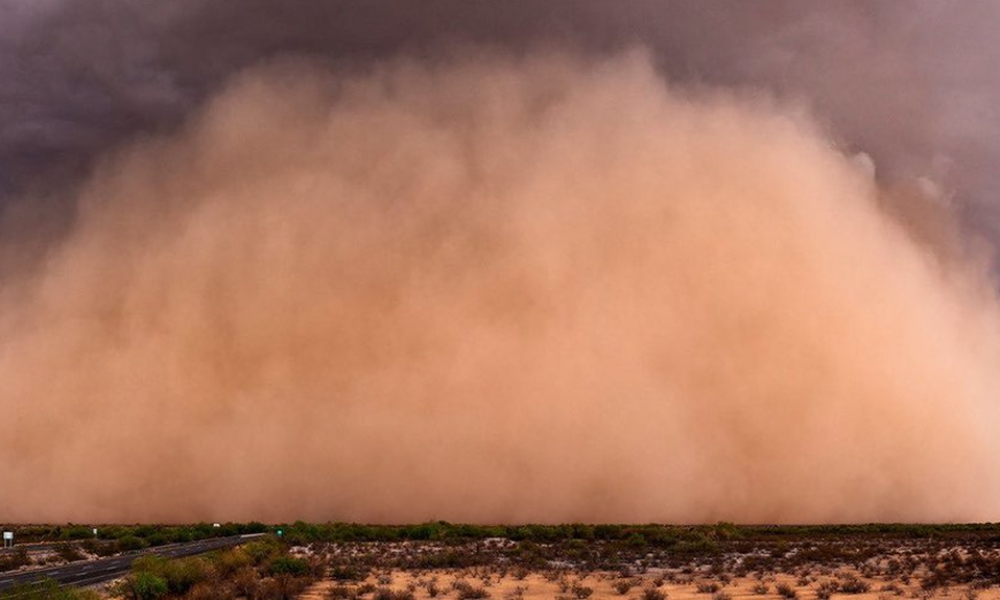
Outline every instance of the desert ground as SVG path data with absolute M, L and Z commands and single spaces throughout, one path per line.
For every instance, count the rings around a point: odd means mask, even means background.
M 558 599 L 717 600 L 826 600 L 851 596 L 861 600 L 888 600 L 895 598 L 991 599 L 1000 597 L 1000 536 L 989 527 L 977 531 L 953 529 L 927 530 L 872 526 L 771 532 L 727 526 L 673 530 L 661 538 L 652 527 L 622 534 L 620 539 L 567 539 L 545 542 L 499 538 L 462 542 L 356 542 L 313 545 L 295 550 L 329 565 L 324 577 L 305 592 L 302 598 L 398 600 L 429 598 L 520 600 L 550 598 Z
M 278 600 L 296 598 L 332 600 L 476 600 L 588 599 L 669 600 L 864 600 L 987 600 L 1000 599 L 1000 525 L 876 525 L 799 527 L 715 525 L 705 526 L 625 525 L 477 526 L 437 523 L 403 526 L 324 524 L 228 526 L 219 532 L 266 529 L 244 544 L 175 560 L 159 556 L 155 541 L 213 534 L 216 530 L 194 527 L 122 528 L 120 540 L 58 542 L 59 553 L 39 553 L 36 564 L 21 565 L 19 570 L 91 560 L 94 549 L 112 556 L 128 555 L 134 545 L 149 544 L 127 573 L 112 582 L 60 596 L 36 596 L 80 600 L 99 598 L 151 600 L 156 598 Z M 66 528 L 38 532 L 39 546 L 51 535 L 67 536 Z
M 373 577 L 358 585 L 346 584 L 328 578 L 311 586 L 300 598 L 310 600 L 369 597 L 387 599 L 418 598 L 494 598 L 507 600 L 578 599 L 704 600 L 713 599 L 745 600 L 794 598 L 810 600 L 824 596 L 824 590 L 832 591 L 829 597 L 850 595 L 860 600 L 884 600 L 895 597 L 912 598 L 1000 598 L 1000 592 L 963 586 L 944 588 L 930 592 L 917 586 L 906 586 L 865 578 L 854 579 L 849 572 L 842 572 L 826 578 L 819 577 L 799 585 L 799 578 L 784 573 L 762 578 L 735 578 L 724 585 L 710 581 L 682 583 L 665 581 L 662 574 L 656 572 L 624 577 L 617 573 L 606 572 L 578 575 L 547 573 L 531 573 L 523 577 L 480 570 L 468 572 L 432 571 L 422 573 L 390 572 L 380 578 Z M 845 583 L 861 586 L 848 593 L 838 590 Z M 433 597 L 428 591 L 428 585 L 439 589 Z M 777 589 L 782 585 L 787 586 L 784 597 Z

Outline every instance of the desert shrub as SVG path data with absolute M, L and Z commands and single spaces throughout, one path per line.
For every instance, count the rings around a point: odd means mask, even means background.
M 133 535 L 129 535 L 121 537 L 117 540 L 116 547 L 119 552 L 127 552 L 139 550 L 146 548 L 148 545 L 144 539 Z
M 259 565 L 276 556 L 281 552 L 281 546 L 275 541 L 271 539 L 262 539 L 242 545 L 241 549 L 251 560 L 254 565 Z
M 342 584 L 336 584 L 327 590 L 326 597 L 329 600 L 352 600 L 356 599 L 358 595 L 355 587 Z
M 91 527 L 80 525 L 69 525 L 61 528 L 58 538 L 62 540 L 73 540 L 84 539 L 93 537 L 93 532 Z
M 770 587 L 766 584 L 762 582 L 759 582 L 752 586 L 751 590 L 754 594 L 759 595 L 767 595 L 770 591 Z
M 233 587 L 229 585 L 217 583 L 200 582 L 194 585 L 186 595 L 184 596 L 185 600 L 234 600 L 236 597 Z
M 208 567 L 202 558 L 169 559 L 154 555 L 148 555 L 137 558 L 132 564 L 133 575 L 143 574 L 156 576 L 165 582 L 169 593 L 176 595 L 183 595 L 196 584 L 203 581 L 207 578 Z
M 166 532 L 162 532 L 158 531 L 149 535 L 144 538 L 148 546 L 161 546 L 170 543 L 171 539 Z
M 72 562 L 80 560 L 84 558 L 83 554 L 81 552 L 79 547 L 74 544 L 66 543 L 62 543 L 57 546 L 57 552 L 58 556 L 67 562 Z
M 629 579 L 618 579 L 613 585 L 613 587 L 618 594 L 623 595 L 627 594 L 634 586 L 634 582 Z
M 781 583 L 776 586 L 776 590 L 779 595 L 784 598 L 791 600 L 797 598 L 797 593 L 789 584 L 785 583 Z
M 713 594 L 713 600 L 732 600 L 731 595 L 724 591 L 720 590 Z
M 100 557 L 106 557 L 115 554 L 118 550 L 117 542 L 111 541 L 101 541 L 93 539 L 87 539 L 80 542 L 80 547 L 87 552 L 94 554 Z
M 709 594 L 713 594 L 719 591 L 720 588 L 718 584 L 714 582 L 703 582 L 698 583 L 696 587 L 699 593 Z
M 133 573 L 146 572 L 157 574 L 161 574 L 165 570 L 168 559 L 162 556 L 150 554 L 138 557 L 132 562 L 131 569 Z
M 885 592 L 890 592 L 896 595 L 902 595 L 905 591 L 897 583 L 893 582 L 881 586 L 880 591 Z
M 415 596 L 413 592 L 409 590 L 393 590 L 389 587 L 381 586 L 376 588 L 373 594 L 373 600 L 414 600 Z
M 256 598 L 260 582 L 257 573 L 251 566 L 245 566 L 234 572 L 231 577 L 230 581 L 238 596 L 249 598 Z
M 839 592 L 846 594 L 858 594 L 870 592 L 870 584 L 854 575 L 852 574 L 844 577 L 839 584 Z
M 839 587 L 836 581 L 829 580 L 822 582 L 817 588 L 816 593 L 818 600 L 828 600 L 832 595 L 838 591 Z
M 294 576 L 299 576 L 307 574 L 310 570 L 310 566 L 308 561 L 302 558 L 287 556 L 280 556 L 272 560 L 269 570 L 272 575 L 286 574 Z
M 168 561 L 163 573 L 167 581 L 169 590 L 172 594 L 183 595 L 195 585 L 204 581 L 208 578 L 208 566 L 202 558 L 185 558 Z
M 643 591 L 641 598 L 643 600 L 667 600 L 667 594 L 661 590 L 656 588 L 650 587 L 646 587 Z
M 0 572 L 5 571 L 15 570 L 27 565 L 31 564 L 31 560 L 25 548 L 22 546 L 16 548 L 13 552 L 6 554 L 0 555 Z
M 287 574 L 281 574 L 275 577 L 261 580 L 260 600 L 291 600 L 298 597 L 309 586 L 309 579 L 301 577 L 294 577 Z
M 215 568 L 223 578 L 227 578 L 238 572 L 242 569 L 250 567 L 254 564 L 252 557 L 241 548 L 234 548 L 232 550 L 220 553 L 214 557 L 213 563 Z
M 504 596 L 504 600 L 519 600 L 523 599 L 524 594 L 527 589 L 525 586 L 515 586 L 511 591 L 507 592 Z
M 149 572 L 144 571 L 131 574 L 124 581 L 122 591 L 126 598 L 134 600 L 151 600 L 166 596 L 169 590 L 166 579 L 159 575 Z
M 581 585 L 578 583 L 572 586 L 571 590 L 574 596 L 579 599 L 583 600 L 587 598 L 592 595 L 594 590 L 589 587 Z
M 272 578 L 260 580 L 255 600 L 285 600 L 290 597 L 284 593 L 281 585 L 278 580 Z
M 472 600 L 489 598 L 490 594 L 482 587 L 475 587 L 463 580 L 456 580 L 452 585 L 454 589 L 458 592 L 457 596 L 458 600 Z
M 408 585 L 407 589 L 395 591 L 393 592 L 393 596 L 388 600 L 415 600 L 415 588 L 409 587 Z

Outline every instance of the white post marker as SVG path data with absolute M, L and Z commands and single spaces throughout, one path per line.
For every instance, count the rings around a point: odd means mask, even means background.
M 9 547 L 13 547 L 14 543 L 14 536 L 13 532 L 9 531 L 4 531 L 3 534 L 4 546 L 5 548 Z
M 96 538 L 98 534 L 98 530 L 97 528 L 93 528 L 93 534 Z

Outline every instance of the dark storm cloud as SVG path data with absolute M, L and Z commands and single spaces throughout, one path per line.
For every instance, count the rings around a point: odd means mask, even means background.
M 1000 216 L 996 202 L 1000 179 L 993 167 L 1000 159 L 1000 79 L 992 67 L 999 53 L 992 37 L 1000 23 L 1000 5 L 987 1 L 948 4 L 927 1 L 898 4 L 841 1 L 807 5 L 796 2 L 466 2 L 337 2 L 241 0 L 136 3 L 127 0 L 23 2 L 6 0 L 0 11 L 0 196 L 72 180 L 90 167 L 95 156 L 139 134 L 174 126 L 235 71 L 281 55 L 304 55 L 363 64 L 403 52 L 428 55 L 462 52 L 465 42 L 521 50 L 541 45 L 566 45 L 599 54 L 637 43 L 650 47 L 661 69 L 674 81 L 758 88 L 803 101 L 840 136 L 839 143 L 874 156 L 881 178 L 891 181 L 930 177 L 952 196 L 967 225 L 1000 240 Z
M 0 161 L 6 188 L 23 184 L 41 174 L 87 164 L 93 155 L 136 133 L 174 124 L 233 71 L 277 55 L 298 54 L 357 60 L 422 50 L 430 53 L 458 40 L 520 48 L 541 43 L 568 43 L 598 52 L 636 43 L 650 46 L 670 79 L 765 88 L 805 99 L 850 143 L 875 155 L 878 164 L 902 173 L 942 177 L 983 206 L 1000 186 L 990 167 L 997 159 L 999 80 L 991 67 L 998 55 L 992 36 L 1000 22 L 1000 7 L 991 2 L 878 4 L 863 2 L 831 2 L 809 5 L 792 2 L 431 2 L 195 1 L 163 3 L 116 0 L 30 3 L 6 0 L 0 25 Z

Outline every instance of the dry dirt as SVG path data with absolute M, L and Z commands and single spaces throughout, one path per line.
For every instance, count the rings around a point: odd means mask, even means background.
M 799 577 L 781 574 L 762 577 L 736 578 L 719 587 L 720 593 L 699 591 L 698 584 L 715 580 L 695 578 L 677 583 L 662 582 L 660 573 L 651 571 L 641 575 L 623 577 L 618 573 L 596 573 L 582 576 L 571 573 L 532 573 L 522 578 L 511 575 L 500 575 L 479 569 L 456 571 L 451 570 L 411 572 L 396 571 L 367 579 L 365 583 L 400 591 L 410 589 L 418 600 L 431 597 L 426 588 L 427 582 L 435 580 L 439 589 L 436 598 L 454 600 L 460 596 L 451 583 L 464 580 L 476 588 L 483 588 L 493 600 L 589 599 L 594 600 L 617 599 L 642 599 L 645 591 L 651 588 L 663 592 L 669 600 L 741 600 L 785 600 L 775 591 L 778 585 L 784 583 L 791 587 L 799 600 L 818 600 L 817 589 L 823 582 L 855 574 L 848 569 L 807 576 L 808 583 L 802 582 Z M 919 600 L 994 600 L 1000 598 L 1000 588 L 973 590 L 967 586 L 944 587 L 929 591 L 921 589 L 918 581 L 908 585 L 876 578 L 859 578 L 870 585 L 870 591 L 856 594 L 833 593 L 832 600 L 890 600 L 894 598 L 915 598 Z M 311 600 L 323 600 L 334 597 L 329 593 L 340 584 L 352 589 L 356 584 L 324 580 L 311 587 L 301 598 Z M 634 584 L 624 595 L 614 588 L 616 583 L 629 580 Z M 762 584 L 768 587 L 768 593 L 755 593 L 753 588 Z M 593 590 L 588 597 L 585 587 Z M 582 588 L 578 595 L 573 587 Z

